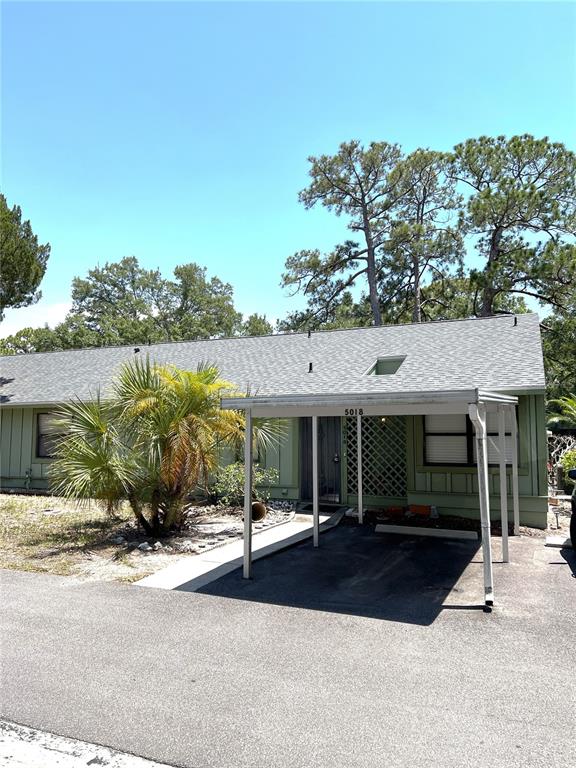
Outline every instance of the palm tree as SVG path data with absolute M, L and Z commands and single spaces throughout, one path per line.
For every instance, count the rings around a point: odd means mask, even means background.
M 57 413 L 55 422 L 63 435 L 56 446 L 56 458 L 50 472 L 52 490 L 56 494 L 81 500 L 98 499 L 112 512 L 122 501 L 127 499 L 138 521 L 149 535 L 159 536 L 182 524 L 185 506 L 192 490 L 207 488 L 210 474 L 216 469 L 221 448 L 228 446 L 238 449 L 244 440 L 245 426 L 244 416 L 240 412 L 220 409 L 220 399 L 224 394 L 234 392 L 233 386 L 220 378 L 219 370 L 213 366 L 200 366 L 196 372 L 183 371 L 172 366 L 153 365 L 148 359 L 125 364 L 114 384 L 110 398 L 104 400 L 99 394 L 91 401 L 77 400 L 62 406 Z M 280 432 L 269 422 L 256 426 L 256 439 L 266 445 Z
M 551 400 L 550 403 L 559 407 L 560 413 L 552 415 L 548 420 L 549 425 L 555 424 L 572 428 L 576 428 L 576 394 L 573 393 L 566 396 Z

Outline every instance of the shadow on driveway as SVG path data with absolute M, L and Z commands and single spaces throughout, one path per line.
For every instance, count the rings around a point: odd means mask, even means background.
M 369 526 L 340 526 L 321 535 L 319 548 L 315 550 L 309 541 L 257 561 L 253 565 L 253 580 L 244 580 L 240 568 L 199 589 L 200 593 L 236 599 L 290 606 L 421 625 L 430 625 L 443 609 L 483 610 L 481 565 L 474 581 L 473 599 L 479 604 L 471 604 L 465 591 L 459 595 L 456 605 L 443 605 L 463 572 L 474 559 L 480 547 L 479 542 L 376 534 Z M 186 592 L 186 584 L 178 588 Z
M 576 578 L 576 551 L 572 548 L 563 548 L 560 552 L 561 556 L 567 563 L 569 565 L 572 572 L 572 576 Z

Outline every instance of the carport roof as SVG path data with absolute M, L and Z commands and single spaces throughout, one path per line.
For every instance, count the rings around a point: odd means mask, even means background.
M 408 415 L 468 413 L 469 405 L 483 405 L 488 410 L 496 410 L 499 405 L 514 406 L 519 399 L 515 396 L 477 389 L 468 389 L 420 391 L 410 392 L 350 393 L 346 394 L 293 396 L 225 398 L 221 401 L 224 408 L 240 410 L 250 408 L 255 416 L 301 416 L 318 415 L 322 416 L 339 415 Z
M 146 355 L 155 362 L 173 364 L 181 368 L 194 369 L 201 363 L 217 364 L 223 376 L 239 389 L 264 398 L 321 396 L 390 393 L 422 393 L 479 389 L 503 392 L 543 391 L 545 384 L 539 321 L 535 313 L 477 319 L 291 334 L 155 344 L 141 347 L 137 353 L 134 346 L 87 349 L 0 357 L 1 403 L 12 405 L 50 404 L 69 400 L 75 397 L 88 398 L 99 389 L 105 394 L 122 364 Z M 380 376 L 373 370 L 379 360 L 383 368 Z

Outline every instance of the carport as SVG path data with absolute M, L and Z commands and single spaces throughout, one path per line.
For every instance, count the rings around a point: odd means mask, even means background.
M 313 546 L 319 547 L 320 518 L 318 452 L 318 418 L 326 416 L 356 417 L 357 435 L 358 521 L 362 524 L 364 511 L 362 483 L 362 418 L 369 416 L 414 416 L 467 414 L 473 424 L 476 449 L 478 485 L 483 561 L 484 601 L 490 607 L 494 602 L 494 594 L 490 530 L 487 413 L 498 413 L 498 435 L 496 441 L 499 471 L 499 500 L 502 525 L 502 560 L 509 563 L 507 489 L 506 467 L 511 464 L 514 534 L 519 534 L 518 459 L 516 409 L 518 398 L 476 388 L 470 389 L 378 393 L 258 396 L 223 398 L 222 408 L 246 411 L 246 429 L 244 453 L 245 477 L 244 510 L 244 546 L 243 577 L 249 579 L 252 575 L 252 515 L 253 419 L 260 418 L 312 417 L 313 529 Z M 506 426 L 507 416 L 510 434 L 511 452 L 509 461 L 506 454 Z

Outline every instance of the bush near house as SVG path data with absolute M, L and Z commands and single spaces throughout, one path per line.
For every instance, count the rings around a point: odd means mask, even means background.
M 560 463 L 562 467 L 564 475 L 564 481 L 565 485 L 572 486 L 576 485 L 576 482 L 568 477 L 568 471 L 572 469 L 576 469 L 576 450 L 569 450 L 564 453 L 561 458 Z
M 244 501 L 244 492 L 245 470 L 243 462 L 237 462 L 217 469 L 214 483 L 212 487 L 213 493 L 218 501 L 228 506 L 242 506 Z M 278 471 L 274 468 L 264 469 L 255 465 L 253 471 L 254 497 L 266 502 L 270 496 L 269 486 L 277 485 L 279 477 Z

